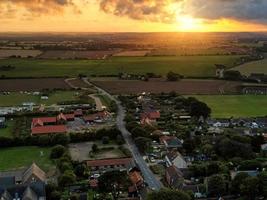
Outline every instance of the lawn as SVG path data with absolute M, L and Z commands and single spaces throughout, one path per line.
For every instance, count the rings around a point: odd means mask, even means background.
M 16 68 L 13 70 L 0 72 L 0 75 L 4 75 L 10 77 L 42 77 L 69 76 L 73 77 L 79 74 L 94 75 L 116 75 L 121 72 L 124 72 L 138 74 L 144 74 L 148 72 L 153 72 L 156 74 L 160 74 L 165 75 L 167 72 L 172 71 L 187 76 L 202 77 L 215 75 L 215 69 L 214 64 L 223 64 L 231 68 L 234 65 L 235 61 L 239 60 L 240 56 L 235 56 L 229 55 L 227 56 L 224 55 L 220 56 L 165 56 L 143 57 L 115 57 L 105 60 L 61 60 L 29 59 L 8 59 L 0 60 L 0 65 L 10 65 Z
M 3 171 L 17 169 L 28 167 L 34 162 L 42 169 L 46 171 L 50 170 L 51 166 L 53 165 L 51 160 L 49 158 L 51 149 L 49 148 L 43 148 L 32 146 L 29 146 L 25 147 L 20 147 L 8 148 L 0 149 L 0 171 Z M 41 155 L 41 152 L 43 152 L 43 155 Z
M 12 138 L 13 136 L 12 132 L 13 130 L 14 125 L 14 121 L 11 121 L 9 119 L 6 123 L 6 128 L 2 128 L 2 130 L 0 127 L 0 137 L 5 137 Z
M 237 70 L 241 72 L 241 74 L 249 76 L 247 75 L 250 75 L 252 73 L 262 73 L 267 74 L 267 58 L 265 58 L 265 59 L 257 61 L 253 61 L 253 62 L 246 63 L 237 67 L 233 68 L 233 70 Z M 267 54 L 265 54 L 265 57 L 267 57 Z
M 224 95 L 226 96 L 218 95 L 197 95 L 193 97 L 195 97 L 201 101 L 202 101 L 208 104 L 208 105 L 212 110 L 212 117 L 220 118 L 237 117 L 248 117 L 267 116 L 267 96 L 244 95 Z
M 25 102 L 32 102 L 36 104 L 37 105 L 41 104 L 50 105 L 58 103 L 58 102 L 67 101 L 77 100 L 76 91 L 58 91 L 50 94 L 48 100 L 41 100 L 40 96 L 35 96 L 32 94 L 26 94 L 18 92 L 12 92 L 8 95 L 1 95 L 0 93 L 0 107 L 9 106 L 18 106 Z

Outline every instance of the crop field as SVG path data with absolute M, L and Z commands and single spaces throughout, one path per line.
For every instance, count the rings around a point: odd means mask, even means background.
M 233 69 L 233 70 L 237 70 L 241 72 L 241 74 L 249 76 L 247 75 L 250 75 L 252 73 L 262 73 L 267 74 L 267 58 L 265 58 L 265 59 L 257 61 L 250 62 L 239 66 L 234 68 Z M 265 57 L 267 56 L 266 54 Z
M 42 52 L 38 50 L 5 50 L 1 49 L 0 52 L 0 58 L 8 58 L 12 56 L 14 56 L 24 58 L 31 57 L 35 57 L 41 54 Z
M 156 93 L 167 92 L 165 93 L 174 91 L 180 94 L 222 94 L 220 93 L 234 94 L 238 93 L 238 87 L 240 84 L 239 82 L 235 82 L 219 80 L 199 80 L 187 79 L 176 82 L 168 82 L 163 79 L 154 79 L 147 82 L 142 81 L 130 80 L 114 80 L 96 79 L 92 81 L 100 87 L 114 94 L 133 94 L 145 92 Z
M 29 167 L 34 161 L 41 169 L 42 169 L 46 171 L 50 170 L 51 166 L 53 166 L 52 162 L 49 158 L 51 150 L 50 148 L 44 148 L 32 146 L 29 146 L 25 147 L 19 147 L 0 149 L 0 171 L 15 170 Z
M 78 98 L 75 91 L 58 91 L 50 94 L 49 95 L 49 99 L 47 100 L 41 100 L 40 96 L 36 96 L 30 93 L 31 94 L 16 92 L 12 92 L 8 95 L 0 94 L 0 107 L 14 106 L 18 106 L 23 104 L 21 103 L 30 102 L 34 103 L 37 105 L 43 104 L 48 105 L 56 104 L 63 101 L 68 101 L 77 100 Z
M 42 78 L 40 79 L 1 79 L 0 82 L 0 91 L 5 91 L 3 92 L 11 91 L 40 91 L 44 89 L 70 89 L 70 87 L 65 82 L 63 78 Z
M 200 77 L 215 76 L 215 69 L 214 64 L 223 64 L 230 68 L 233 67 L 235 62 L 240 59 L 240 56 L 173 56 L 169 57 L 165 56 L 166 57 L 113 57 L 103 60 L 63 60 L 29 59 L 8 59 L 0 60 L 0 66 L 9 65 L 15 68 L 8 71 L 0 70 L 0 76 L 3 75 L 9 77 L 53 77 L 58 76 L 62 77 L 65 76 L 74 77 L 80 74 L 91 75 L 116 75 L 121 72 L 136 74 L 143 74 L 151 72 L 156 74 L 165 75 L 170 71 L 181 74 L 185 76 Z
M 49 50 L 51 51 L 47 51 L 40 55 L 39 58 L 46 59 L 104 59 L 109 56 L 110 56 L 115 52 L 113 51 L 67 51 L 53 50 L 55 51 Z
M 205 102 L 212 110 L 212 117 L 220 118 L 241 117 L 252 117 L 267 116 L 267 96 L 244 95 L 197 95 L 193 97 L 195 97 L 201 101 Z
M 143 51 L 139 50 L 141 51 L 135 50 L 137 51 L 124 51 L 117 53 L 112 56 L 117 57 L 141 57 L 145 56 L 149 53 L 151 52 L 149 51 Z

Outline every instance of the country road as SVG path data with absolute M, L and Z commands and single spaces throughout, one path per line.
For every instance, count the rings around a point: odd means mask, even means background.
M 131 134 L 126 128 L 124 120 L 126 113 L 126 112 L 120 101 L 104 90 L 94 85 L 95 86 L 100 93 L 107 95 L 110 99 L 115 101 L 117 105 L 118 108 L 117 119 L 116 121 L 118 129 L 120 130 L 131 152 L 136 163 L 139 167 L 143 175 L 145 181 L 151 189 L 155 190 L 159 190 L 163 187 L 162 183 L 158 180 L 157 180 L 155 176 L 150 169 L 140 153 L 135 144 L 131 136 Z M 89 84 L 92 85 L 86 78 L 84 81 Z

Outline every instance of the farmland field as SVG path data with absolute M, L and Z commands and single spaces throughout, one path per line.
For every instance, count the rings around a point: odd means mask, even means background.
M 197 95 L 193 97 L 195 97 L 201 101 L 205 102 L 212 110 L 212 117 L 222 118 L 239 117 L 250 117 L 267 116 L 267 96 L 244 95 Z
M 0 91 L 39 91 L 43 89 L 70 89 L 70 87 L 65 82 L 63 78 L 43 78 L 39 79 L 1 79 L 0 82 Z
M 51 166 L 53 166 L 52 162 L 49 158 L 51 149 L 49 148 L 44 148 L 32 146 L 29 146 L 25 147 L 18 147 L 1 149 L 0 152 L 0 171 L 11 170 L 19 169 L 23 168 L 28 167 L 34 162 L 42 169 L 46 171 L 50 170 Z M 41 152 L 43 152 L 43 155 L 41 155 Z
M 151 52 L 149 51 L 140 51 L 142 50 L 138 51 L 137 50 L 135 51 L 124 51 L 117 53 L 112 56 L 117 57 L 132 57 L 130 56 L 135 57 L 139 57 L 137 56 L 141 57 L 145 56 L 149 53 Z
M 38 105 L 42 104 L 49 105 L 55 104 L 59 102 L 66 101 L 77 100 L 76 92 L 74 91 L 58 91 L 50 94 L 48 100 L 41 100 L 40 96 L 35 96 L 32 94 L 28 94 L 17 92 L 12 92 L 8 95 L 6 95 L 0 94 L 0 107 L 9 106 L 18 106 L 23 104 L 21 103 L 29 102 L 36 103 L 34 104 Z
M 38 50 L 2 50 L 1 48 L 0 53 L 0 58 L 8 58 L 12 56 L 23 57 L 21 58 L 31 57 L 35 57 L 41 54 L 42 52 Z
M 174 91 L 180 94 L 221 94 L 221 92 L 229 94 L 234 94 L 238 93 L 238 87 L 240 84 L 239 82 L 235 82 L 219 80 L 210 80 L 186 79 L 176 82 L 168 82 L 163 79 L 154 79 L 147 82 L 142 81 L 132 80 L 98 79 L 93 79 L 93 82 L 98 86 L 114 94 L 133 94 L 145 92 L 157 93 L 166 92 L 170 92 Z
M 265 58 L 265 59 L 257 61 L 247 63 L 234 68 L 233 69 L 233 70 L 237 70 L 241 72 L 241 74 L 249 76 L 247 75 L 250 75 L 252 73 L 262 73 L 267 74 L 267 58 Z M 265 57 L 267 56 L 266 54 Z
M 67 60 L 25 59 L 10 59 L 0 60 L 0 66 L 9 65 L 16 68 L 8 71 L 0 71 L 0 76 L 2 75 L 10 77 L 50 77 L 61 76 L 59 77 L 67 76 L 74 77 L 80 74 L 91 75 L 116 75 L 121 72 L 124 72 L 136 74 L 144 74 L 149 72 L 164 75 L 171 71 L 187 76 L 198 77 L 215 76 L 215 69 L 214 64 L 223 64 L 229 67 L 233 67 L 235 62 L 239 60 L 240 56 L 173 56 L 169 57 L 165 56 L 166 57 L 114 57 L 104 60 Z
M 63 51 L 57 50 L 53 51 L 52 50 L 44 52 L 41 56 L 40 54 L 39 58 L 48 59 L 103 59 L 107 57 L 107 56 L 111 56 L 114 52 L 115 51 Z

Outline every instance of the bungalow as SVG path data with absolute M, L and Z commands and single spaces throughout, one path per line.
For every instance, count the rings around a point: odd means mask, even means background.
M 160 142 L 160 144 L 165 145 L 166 148 L 169 149 L 175 149 L 182 148 L 182 144 L 183 142 L 176 137 L 174 136 L 169 136 L 163 135 L 165 136 L 162 136 L 159 138 Z
M 184 159 L 182 155 L 178 152 L 177 151 L 173 151 L 168 153 L 167 154 L 165 157 L 166 164 L 169 168 L 169 166 L 174 166 L 178 168 L 179 169 L 184 169 L 188 167 L 187 163 Z
M 40 126 L 32 127 L 31 130 L 31 135 L 42 135 L 58 133 L 65 133 L 67 132 L 67 128 L 66 125 L 51 125 L 49 126 Z
M 0 117 L 0 128 L 5 128 L 6 124 L 5 126 L 5 118 L 4 117 Z
M 92 171 L 106 171 L 111 170 L 109 171 L 118 170 L 125 170 L 131 166 L 133 166 L 134 162 L 132 158 L 111 158 L 113 159 L 108 159 L 90 160 L 86 161 L 87 166 L 91 168 Z
M 165 175 L 166 181 L 171 188 L 173 188 L 177 189 L 182 188 L 184 181 L 183 175 L 181 171 L 176 167 L 172 165 L 172 166 L 166 168 Z

